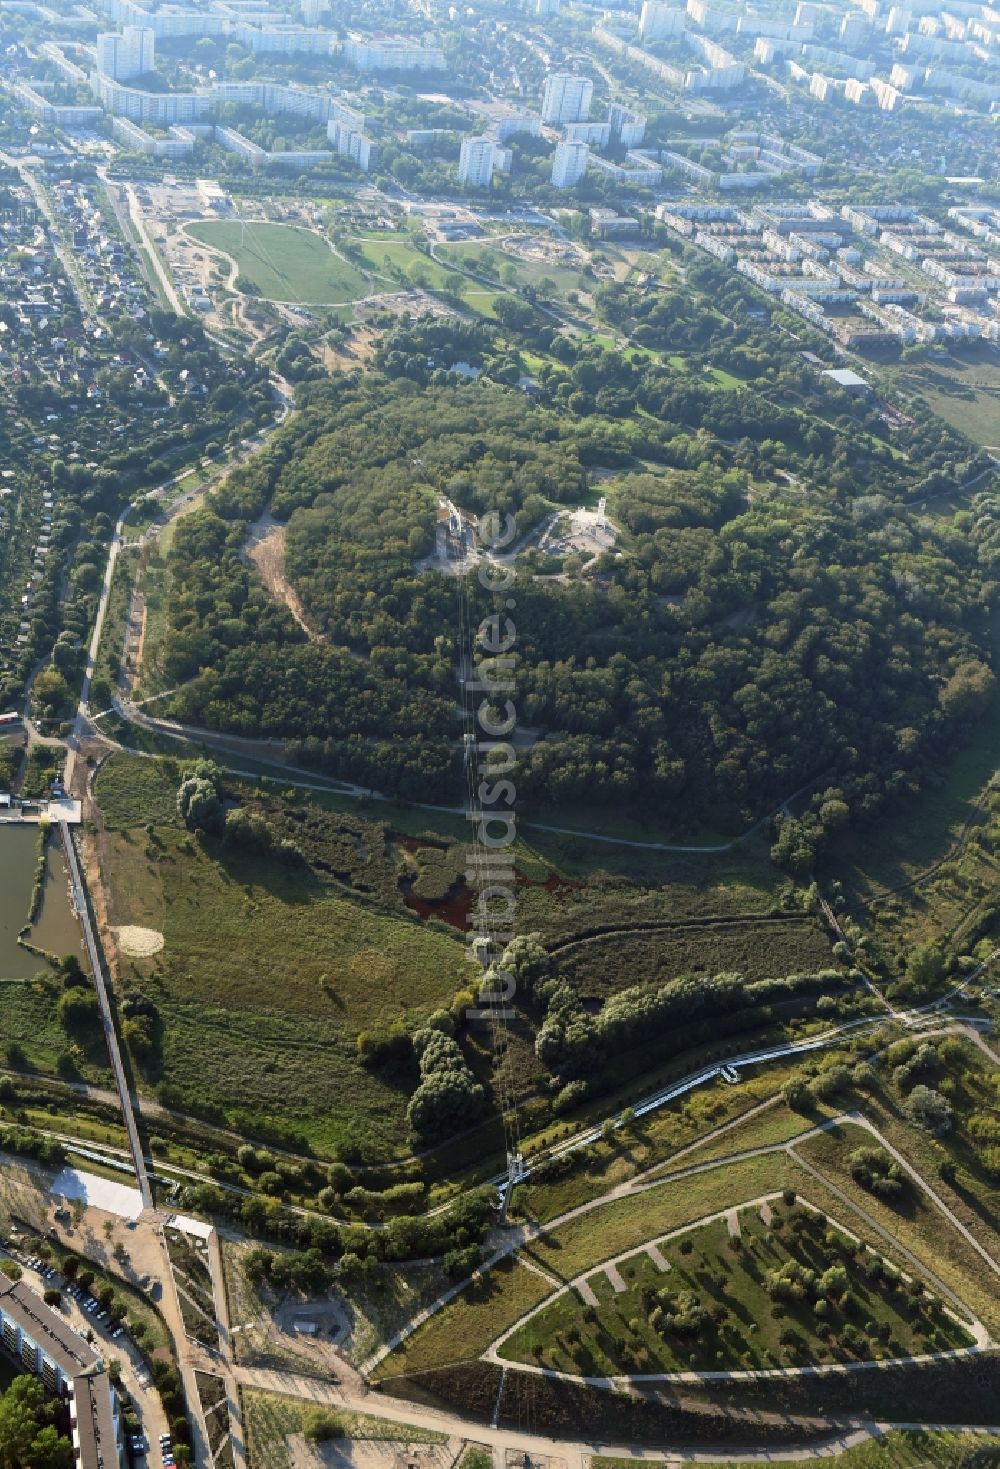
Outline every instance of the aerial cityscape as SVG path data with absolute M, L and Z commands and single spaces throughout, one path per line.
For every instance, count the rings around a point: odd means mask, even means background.
M 358 0 L 0 0 L 0 1469 L 740 1469 L 823 1460 L 843 1469 L 1000 1469 L 1000 9 L 969 0 Z

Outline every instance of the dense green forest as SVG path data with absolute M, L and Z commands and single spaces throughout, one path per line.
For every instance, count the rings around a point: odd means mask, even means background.
M 917 787 L 992 695 L 987 616 L 994 597 L 995 506 L 987 496 L 956 517 L 933 519 L 908 505 L 915 477 L 930 472 L 916 429 L 909 455 L 875 440 L 858 454 L 858 423 L 809 425 L 800 409 L 770 420 L 750 393 L 683 380 L 654 360 L 625 364 L 638 401 L 662 394 L 658 410 L 610 420 L 591 388 L 587 403 L 536 405 L 500 383 L 414 382 L 407 372 L 343 376 L 302 388 L 302 411 L 261 457 L 180 526 L 170 560 L 170 622 L 160 655 L 181 718 L 219 728 L 290 738 L 300 758 L 366 784 L 425 799 L 459 799 L 459 579 L 414 569 L 432 547 L 438 495 L 446 493 L 466 511 L 514 510 L 525 534 L 555 506 L 577 506 L 588 492 L 589 470 L 612 454 L 608 509 L 621 533 L 617 550 L 543 578 L 537 552 L 518 557 L 518 718 L 540 736 L 522 756 L 517 789 L 535 803 L 598 802 L 653 811 L 675 829 L 760 815 L 804 787 L 813 809 L 784 831 L 785 866 L 807 870 L 825 832 L 865 818 Z M 286 610 L 268 597 L 240 556 L 247 524 L 268 503 L 287 522 L 287 571 L 321 640 L 309 641 Z M 567 371 L 613 374 L 623 371 L 621 355 L 593 348 Z

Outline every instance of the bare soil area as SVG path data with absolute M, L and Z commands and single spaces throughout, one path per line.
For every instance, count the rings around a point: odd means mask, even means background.
M 244 552 L 256 569 L 270 595 L 285 604 L 295 620 L 311 641 L 318 642 L 325 639 L 308 624 L 301 600 L 285 575 L 285 542 L 286 528 L 274 520 L 269 514 L 265 514 L 254 524 Z
M 317 1444 L 310 1444 L 301 1433 L 289 1435 L 288 1442 L 292 1469 L 449 1469 L 456 1459 L 459 1443 L 405 1445 L 399 1442 L 375 1439 L 339 1439 Z

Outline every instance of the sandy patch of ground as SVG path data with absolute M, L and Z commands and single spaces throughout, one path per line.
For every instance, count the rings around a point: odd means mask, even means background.
M 374 356 L 375 346 L 377 338 L 375 333 L 368 328 L 358 327 L 353 330 L 350 338 L 345 342 L 335 347 L 330 341 L 323 341 L 321 345 L 322 361 L 329 371 L 349 370 L 368 363 Z
M 402 1442 L 373 1439 L 337 1439 L 317 1444 L 310 1444 L 301 1433 L 293 1433 L 287 1439 L 292 1469 L 447 1469 L 456 1461 L 461 1443 L 455 1439 L 445 1444 L 407 1444 Z
M 119 947 L 122 953 L 131 958 L 148 958 L 161 951 L 164 946 L 164 937 L 161 932 L 133 925 L 124 925 L 113 929 Z
M 253 527 L 245 549 L 247 557 L 256 569 L 270 595 L 284 603 L 299 626 L 313 642 L 323 641 L 322 636 L 308 625 L 301 600 L 285 575 L 285 545 L 286 527 L 276 522 L 266 513 Z

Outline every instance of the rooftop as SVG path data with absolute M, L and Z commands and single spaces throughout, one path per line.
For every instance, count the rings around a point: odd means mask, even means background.
M 12 1281 L 0 1274 L 0 1308 L 15 1321 L 62 1371 L 67 1378 L 71 1379 L 98 1366 L 100 1359 L 90 1346 L 59 1313 L 47 1306 L 35 1292 L 22 1281 Z
M 845 388 L 857 388 L 870 389 L 870 384 L 862 376 L 850 369 L 825 369 L 822 375 L 830 379 L 839 386 Z

